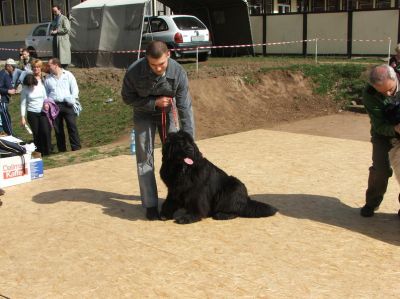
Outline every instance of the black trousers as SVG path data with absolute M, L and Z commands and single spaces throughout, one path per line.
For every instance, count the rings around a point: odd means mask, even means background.
M 51 127 L 45 113 L 38 113 L 27 111 L 27 119 L 30 126 L 32 130 L 34 142 L 37 148 L 37 151 L 44 155 L 49 155 L 51 150 Z
M 57 103 L 60 109 L 59 114 L 55 120 L 54 126 L 57 143 L 57 147 L 60 152 L 64 152 L 67 150 L 66 145 L 66 140 L 64 128 L 64 121 L 65 121 L 69 137 L 70 146 L 72 151 L 79 150 L 81 147 L 79 134 L 78 129 L 76 123 L 76 115 L 73 109 L 73 107 L 63 102 L 64 103 Z
M 390 163 L 388 154 L 392 146 L 390 139 L 391 138 L 375 136 L 371 138 L 372 146 L 372 165 L 369 169 L 368 188 L 366 191 L 366 204 L 369 206 L 374 208 L 379 207 L 382 201 L 388 185 L 388 181 L 391 176 L 393 172 Z

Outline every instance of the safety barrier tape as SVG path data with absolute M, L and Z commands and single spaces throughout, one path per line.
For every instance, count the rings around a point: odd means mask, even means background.
M 323 41 L 337 41 L 348 42 L 349 40 L 345 39 L 325 38 L 313 38 L 315 39 L 300 40 L 296 41 L 276 42 L 261 43 L 251 44 L 231 45 L 213 46 L 203 46 L 195 47 L 181 48 L 171 49 L 171 51 L 194 51 L 206 49 L 213 49 L 236 48 L 240 48 L 261 46 L 265 46 L 284 45 L 298 43 L 310 42 Z M 72 51 L 72 53 L 84 53 L 88 54 L 109 53 L 115 53 L 120 54 L 145 52 L 145 50 L 118 50 L 114 51 L 98 50 L 93 50 L 91 51 Z M 386 40 L 366 39 L 356 39 L 350 40 L 353 42 L 384 42 L 390 40 L 390 37 Z M 19 49 L 9 48 L 0 48 L 0 51 L 19 51 Z M 37 50 L 36 52 L 45 53 L 52 53 L 52 51 Z

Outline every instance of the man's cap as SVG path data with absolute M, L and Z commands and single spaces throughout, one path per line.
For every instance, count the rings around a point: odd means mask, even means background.
M 14 59 L 10 58 L 6 60 L 5 64 L 8 65 L 16 66 L 17 64 Z

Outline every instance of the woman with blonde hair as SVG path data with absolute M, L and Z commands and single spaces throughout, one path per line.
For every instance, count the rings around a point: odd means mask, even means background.
M 45 66 L 41 59 L 35 59 L 31 61 L 31 64 L 32 72 L 36 79 L 41 81 L 41 83 L 44 83 L 44 80 L 47 74 L 44 72 Z

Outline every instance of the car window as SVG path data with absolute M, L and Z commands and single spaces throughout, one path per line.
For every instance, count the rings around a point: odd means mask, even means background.
M 32 36 L 46 36 L 47 34 L 47 32 L 48 24 L 42 24 L 35 28 L 35 29 L 32 34 Z
M 157 32 L 164 31 L 168 30 L 168 26 L 165 21 L 161 19 L 155 18 L 150 21 L 150 32 Z
M 180 30 L 190 30 L 207 29 L 204 24 L 199 21 L 198 19 L 191 17 L 175 17 L 173 19 L 175 23 Z

